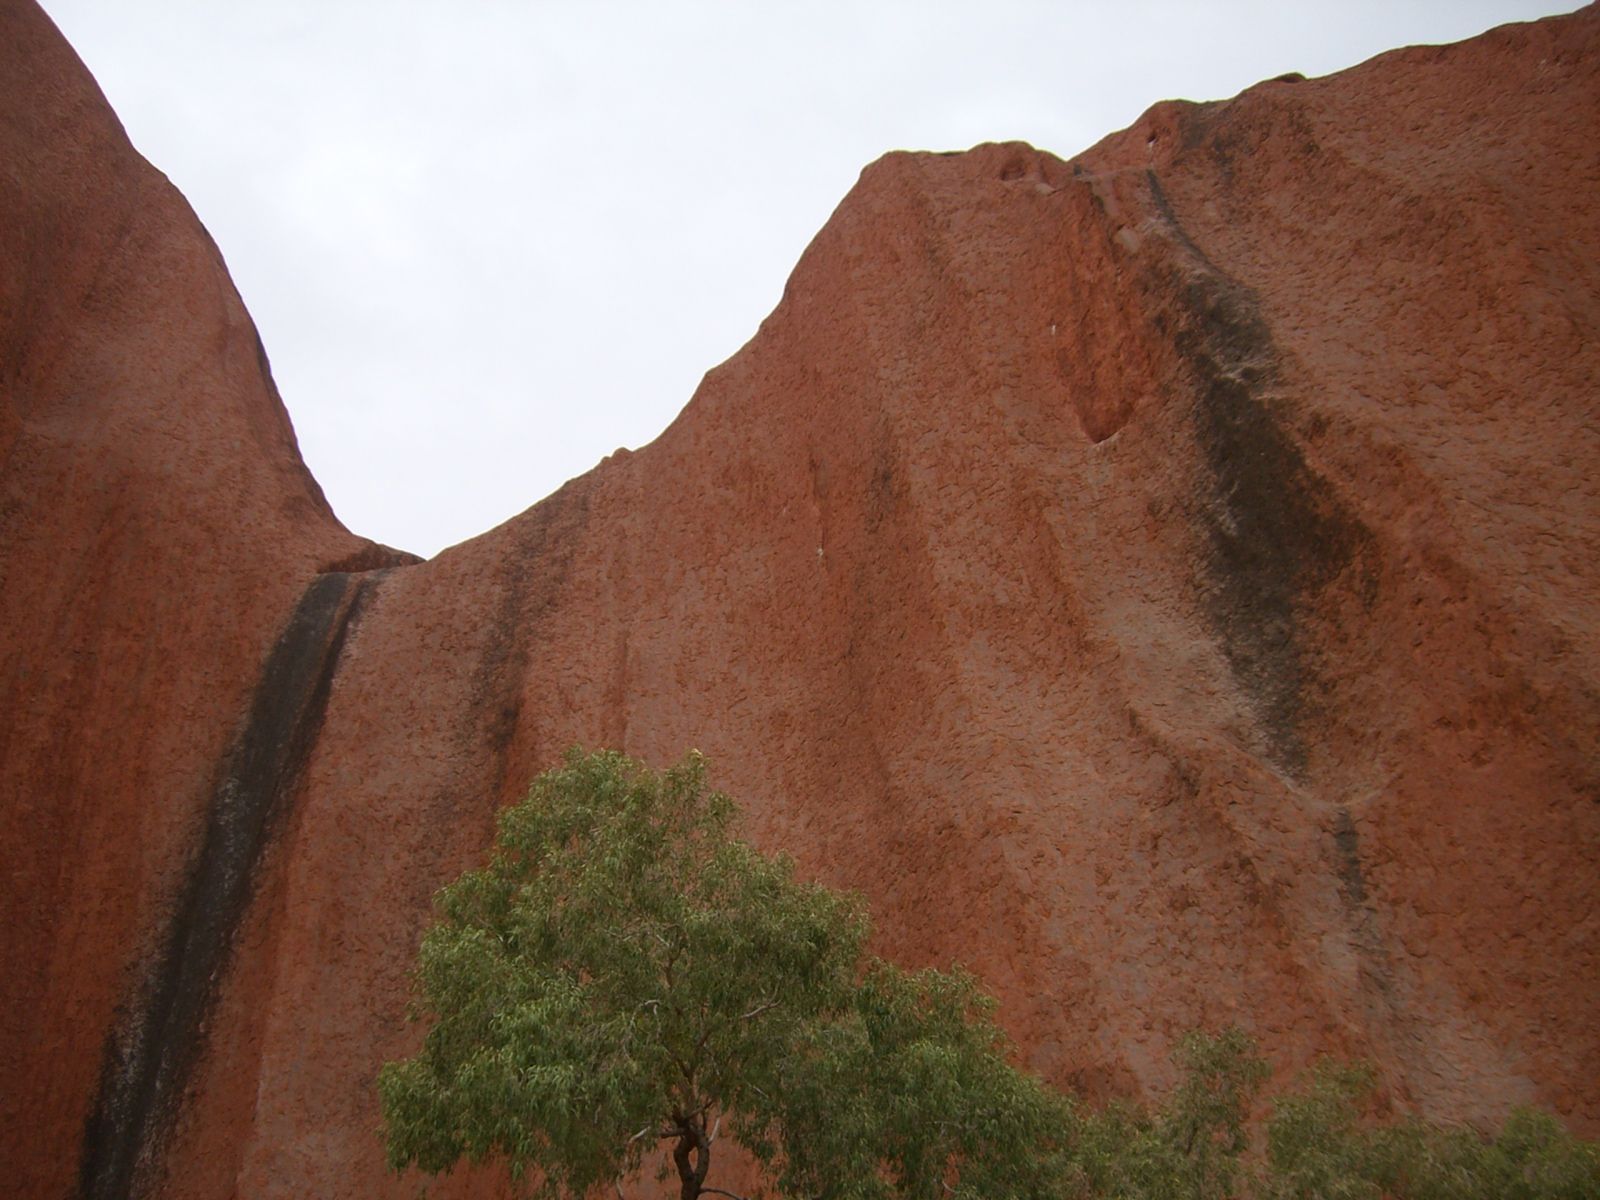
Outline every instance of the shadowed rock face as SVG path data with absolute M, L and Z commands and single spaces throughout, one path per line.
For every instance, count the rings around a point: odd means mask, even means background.
M 177 193 L 132 151 L 90 78 L 36 9 L 0 5 L 0 462 L 0 830 L 7 868 L 0 878 L 0 1165 L 25 1195 L 414 1196 L 421 1180 L 384 1175 L 372 1081 L 380 1062 L 412 1048 L 404 979 L 435 888 L 482 854 L 495 812 L 570 743 L 612 746 L 661 763 L 697 745 L 748 808 L 751 837 L 871 899 L 882 952 L 910 965 L 965 961 L 989 983 L 1029 1065 L 1097 1095 L 1160 1091 L 1174 1037 L 1190 1027 L 1244 1024 L 1288 1072 L 1322 1051 L 1371 1057 L 1400 1102 L 1436 1116 L 1489 1119 L 1526 1100 L 1600 1133 L 1600 620 L 1600 68 L 1600 11 L 1500 30 L 1456 47 L 1402 50 L 1330 79 L 1264 83 L 1226 104 L 1164 104 L 1071 163 L 1014 143 L 952 156 L 892 154 L 870 167 L 798 264 L 778 308 L 655 444 L 611 459 L 502 527 L 422 564 L 344 532 L 303 467 L 254 333 L 214 248 Z M 491 1177 L 455 1177 L 437 1195 L 498 1186 Z

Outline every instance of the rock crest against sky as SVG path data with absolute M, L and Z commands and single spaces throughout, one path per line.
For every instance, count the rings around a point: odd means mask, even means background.
M 776 309 L 654 444 L 610 459 L 498 529 L 422 564 L 344 531 L 302 464 L 255 334 L 214 246 L 176 191 L 132 150 L 87 73 L 37 9 L 0 6 L 1 309 L 0 640 L 0 913 L 0 1165 L 24 1196 L 416 1196 L 422 1181 L 384 1174 L 372 1081 L 380 1062 L 411 1049 L 405 979 L 434 889 L 484 853 L 495 812 L 568 745 L 609 746 L 660 764 L 695 745 L 749 810 L 751 837 L 871 900 L 884 953 L 909 966 L 963 960 L 993 989 L 1028 1066 L 1097 1097 L 1159 1093 L 1183 1030 L 1243 1024 L 1286 1073 L 1323 1051 L 1372 1058 L 1397 1102 L 1439 1118 L 1483 1120 L 1530 1101 L 1600 1133 L 1600 837 L 1596 598 L 1600 593 L 1600 210 L 1600 11 L 1499 30 L 1460 46 L 1399 51 L 1329 79 L 1267 82 L 1224 104 L 1164 104 L 1071 162 L 1014 142 L 956 155 L 890 154 L 869 167 L 795 267 Z M 496 1180 L 460 1176 L 433 1195 L 496 1194 Z
M 137 148 L 174 181 L 214 236 L 265 343 L 307 461 L 342 521 L 374 538 L 427 556 L 502 522 L 623 445 L 635 449 L 665 429 L 707 370 L 737 351 L 772 307 L 795 260 L 865 165 L 888 149 L 960 150 L 988 140 L 1021 139 L 1065 157 L 1166 98 L 1217 99 L 1290 70 L 1322 76 L 1399 45 L 1458 41 L 1500 24 L 1561 12 L 1564 0 L 1341 0 L 1336 4 L 1275 4 L 1254 0 L 1120 0 L 1115 4 L 1003 0 L 611 3 L 578 0 L 443 5 L 426 0 L 295 0 L 221 4 L 203 0 L 47 0 L 47 9 L 100 82 Z

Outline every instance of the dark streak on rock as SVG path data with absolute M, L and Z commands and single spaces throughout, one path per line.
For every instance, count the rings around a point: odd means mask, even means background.
M 1356 907 L 1366 904 L 1367 895 L 1365 881 L 1360 861 L 1359 836 L 1347 809 L 1341 807 L 1336 811 L 1333 832 L 1334 842 L 1338 857 L 1338 871 L 1348 901 Z
M 1348 809 L 1341 806 L 1335 810 L 1332 828 L 1334 863 L 1339 879 L 1343 901 L 1347 905 L 1351 944 L 1359 955 L 1362 985 L 1368 1005 L 1372 1008 L 1375 1027 L 1382 1028 L 1406 1019 L 1407 1015 L 1395 987 L 1396 969 L 1383 936 L 1377 909 L 1371 901 L 1367 878 L 1362 866 L 1359 833 Z
M 485 745 L 494 765 L 493 790 L 496 806 L 527 785 L 527 779 L 511 780 L 512 751 L 522 719 L 522 688 L 531 649 L 541 623 L 554 609 L 570 572 L 573 549 L 579 542 L 577 532 L 587 523 L 594 484 L 593 478 L 573 479 L 517 520 L 515 545 L 502 561 L 498 598 L 479 662 L 472 673 L 471 702 L 458 734 L 467 746 Z
M 1307 755 L 1300 729 L 1314 691 L 1312 673 L 1301 644 L 1300 627 L 1311 601 L 1370 547 L 1371 533 L 1343 508 L 1325 480 L 1308 466 L 1298 445 L 1280 424 L 1270 399 L 1277 382 L 1279 355 L 1253 293 L 1217 267 L 1182 228 L 1153 170 L 1146 173 L 1153 203 L 1172 239 L 1188 259 L 1161 286 L 1179 297 L 1174 343 L 1196 386 L 1193 423 L 1211 482 L 1197 509 L 1209 548 L 1204 603 L 1232 671 L 1253 704 L 1270 757 L 1279 768 L 1298 778 L 1303 772 Z
M 268 658 L 256 688 L 248 721 L 224 760 L 207 817 L 202 843 L 181 887 L 163 943 L 136 998 L 128 1004 L 105 1049 L 97 1101 L 87 1121 L 81 1153 L 79 1194 L 87 1200 L 112 1200 L 148 1190 L 192 1068 L 201 1054 L 204 1026 L 229 963 L 234 936 L 250 904 L 255 869 L 289 805 L 319 731 L 342 646 L 368 588 L 368 580 L 332 572 L 313 579 Z

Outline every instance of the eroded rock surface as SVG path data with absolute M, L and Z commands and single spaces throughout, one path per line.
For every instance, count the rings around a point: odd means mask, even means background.
M 3 10 L 0 501 L 3 907 L 0 1156 L 25 1195 L 411 1196 L 422 1181 L 383 1173 L 372 1077 L 410 1045 L 404 979 L 435 888 L 482 854 L 495 812 L 568 745 L 613 746 L 661 763 L 696 745 L 749 810 L 753 838 L 872 900 L 882 952 L 910 965 L 965 961 L 991 985 L 1029 1066 L 1099 1096 L 1159 1092 L 1184 1029 L 1242 1023 L 1288 1072 L 1322 1051 L 1373 1058 L 1397 1100 L 1435 1116 L 1485 1120 L 1532 1101 L 1600 1133 L 1600 421 L 1600 11 L 1497 30 L 1460 46 L 1398 51 L 1326 80 L 1267 82 L 1224 104 L 1165 104 L 1070 163 L 1016 143 L 951 155 L 891 154 L 869 168 L 796 267 L 781 304 L 655 444 L 611 459 L 503 526 L 421 565 L 346 534 L 303 468 L 252 330 L 215 250 L 178 195 L 132 151 L 88 76 L 37 11 L 15 2 Z M 459 1176 L 434 1194 L 462 1195 L 485 1180 Z

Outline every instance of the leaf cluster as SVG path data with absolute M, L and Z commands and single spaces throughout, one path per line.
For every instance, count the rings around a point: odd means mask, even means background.
M 1514 1109 L 1500 1130 L 1487 1137 L 1468 1127 L 1434 1124 L 1410 1116 L 1382 1123 L 1362 1118 L 1372 1099 L 1374 1077 L 1369 1068 L 1325 1062 L 1300 1091 L 1278 1099 L 1266 1127 L 1266 1159 L 1259 1194 L 1263 1200 L 1558 1200 L 1600 1197 L 1600 1145 L 1575 1139 L 1552 1116 L 1526 1108 Z
M 1162 1107 L 1153 1112 L 1123 1103 L 1081 1114 L 1076 1127 L 1071 1168 L 1077 1196 L 1127 1198 L 1131 1200 L 1220 1200 L 1237 1195 L 1247 1176 L 1243 1158 L 1249 1143 L 1248 1119 L 1268 1072 L 1266 1063 L 1256 1055 L 1253 1043 L 1241 1030 L 1230 1029 L 1215 1037 L 1193 1032 L 1183 1038 L 1174 1054 L 1181 1080 Z
M 1066 1099 L 1008 1063 L 1010 1046 L 990 1018 L 993 1003 L 968 973 L 928 971 L 911 973 L 873 959 L 847 1007 L 811 1028 L 781 1067 L 775 1103 L 760 1105 L 742 1127 L 757 1158 L 773 1167 L 780 1194 L 848 1200 L 889 1200 L 893 1197 L 1014 1197 L 1020 1200 L 1058 1196 L 1071 1109 Z
M 1250 1040 L 1236 1029 L 1218 1035 L 1188 1034 L 1176 1054 L 1182 1080 L 1157 1111 L 1118 1106 L 1078 1116 L 1069 1167 L 1077 1196 L 1129 1200 L 1225 1200 L 1580 1200 L 1600 1196 L 1600 1145 L 1574 1138 L 1552 1116 L 1527 1109 L 1515 1109 L 1498 1132 L 1486 1135 L 1467 1127 L 1442 1125 L 1411 1117 L 1383 1119 L 1375 1114 L 1375 1073 L 1367 1066 L 1326 1060 L 1299 1086 L 1273 1099 L 1262 1121 L 1250 1119 L 1269 1071 Z

